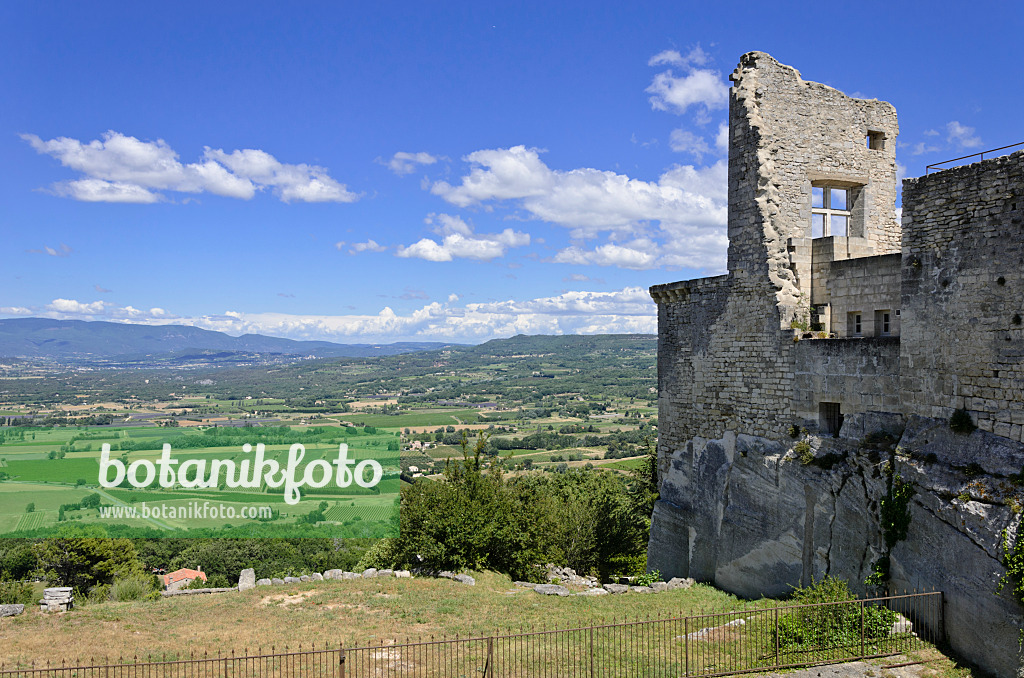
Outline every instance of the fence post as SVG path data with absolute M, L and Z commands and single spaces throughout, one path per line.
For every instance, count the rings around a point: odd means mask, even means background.
M 860 607 L 860 655 L 862 659 L 865 655 L 865 605 L 863 600 L 861 600 Z
M 777 668 L 780 664 L 780 647 L 779 638 L 780 634 L 779 621 L 779 610 L 777 605 L 774 609 L 775 633 L 775 665 Z
M 487 637 L 487 659 L 484 674 L 484 678 L 493 678 L 493 637 Z
M 339 658 L 340 674 L 340 678 L 345 678 L 345 652 L 344 648 L 339 648 Z
M 591 625 L 589 632 L 589 637 L 590 645 L 589 649 L 590 659 L 590 674 L 591 678 L 595 677 L 594 676 L 594 629 Z
M 688 625 L 689 615 L 684 618 L 684 638 L 685 660 L 686 665 L 685 676 L 690 676 L 689 645 L 689 638 Z

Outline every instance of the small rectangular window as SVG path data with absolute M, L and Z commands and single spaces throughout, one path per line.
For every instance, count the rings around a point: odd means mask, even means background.
M 878 335 L 883 336 L 889 336 L 891 333 L 891 310 L 875 310 L 875 330 Z
M 866 142 L 867 148 L 874 150 L 884 150 L 885 142 L 885 136 L 884 132 L 876 131 L 870 131 L 867 133 Z
M 857 337 L 862 336 L 862 317 L 860 312 L 852 312 L 848 314 L 847 329 L 847 335 Z

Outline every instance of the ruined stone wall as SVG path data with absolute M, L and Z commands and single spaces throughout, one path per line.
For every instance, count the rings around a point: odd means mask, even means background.
M 1017 441 L 1024 440 L 1024 209 L 1024 151 L 903 182 L 903 227 L 901 396 L 905 413 L 947 419 L 955 408 L 967 408 L 980 429 Z
M 901 331 L 901 255 L 897 254 L 834 261 L 829 265 L 825 282 L 831 306 L 831 331 L 841 337 L 851 336 L 848 322 L 850 313 L 860 313 L 862 320 L 862 337 L 875 337 L 884 335 L 881 319 L 877 317 L 876 311 L 885 310 L 889 315 L 889 336 L 899 336 Z M 898 364 L 893 371 L 893 376 L 898 372 Z
M 795 381 L 792 407 L 796 423 L 813 431 L 819 430 L 819 403 L 824 401 L 838 403 L 845 418 L 864 412 L 898 412 L 900 408 L 898 393 L 900 344 L 897 337 L 868 339 L 836 339 L 801 341 L 795 345 Z
M 895 141 L 898 131 L 895 109 L 887 102 L 854 99 L 826 85 L 804 81 L 795 69 L 781 64 L 767 54 L 754 52 L 745 54 L 733 75 L 730 107 L 729 228 L 729 270 L 736 275 L 768 275 L 780 307 L 780 326 L 787 329 L 792 319 L 807 316 L 810 303 L 811 269 L 806 256 L 790 241 L 811 236 L 811 188 L 824 182 L 851 188 L 854 201 L 849 235 L 867 239 L 878 254 L 897 252 L 900 232 L 895 217 Z M 869 131 L 885 137 L 878 148 L 869 148 L 866 142 Z

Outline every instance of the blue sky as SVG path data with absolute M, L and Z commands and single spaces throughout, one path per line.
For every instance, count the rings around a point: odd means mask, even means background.
M 891 101 L 901 115 L 897 159 L 904 176 L 922 175 L 925 164 L 1023 140 L 1017 114 L 1024 102 L 1016 55 L 1024 12 L 1012 3 L 776 3 L 756 5 L 700 3 L 245 3 L 3 3 L 0 7 L 0 162 L 0 229 L 5 247 L 0 276 L 0 317 L 37 316 L 195 325 L 212 329 L 354 343 L 417 339 L 474 342 L 516 334 L 656 331 L 655 309 L 645 290 L 652 284 L 721 273 L 725 262 L 725 147 L 728 77 L 742 53 L 758 49 L 847 94 Z

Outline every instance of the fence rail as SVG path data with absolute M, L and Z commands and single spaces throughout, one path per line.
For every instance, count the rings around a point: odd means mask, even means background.
M 984 156 L 987 152 L 989 154 L 1024 145 L 1024 142 L 1017 143 L 972 154 L 963 156 L 949 160 L 931 164 L 926 166 L 926 174 L 930 174 L 933 169 L 937 171 L 945 168 L 940 166 L 959 161 L 980 156 L 980 160 L 984 160 Z
M 426 678 L 539 676 L 600 678 L 626 676 L 673 676 L 712 677 L 898 655 L 923 650 L 944 639 L 942 592 L 929 592 L 841 602 L 785 606 L 600 624 L 569 629 L 545 630 L 464 638 L 446 638 L 367 646 L 278 651 L 181 658 L 140 658 L 82 665 L 0 666 L 0 678 L 332 678 L 421 677 Z

